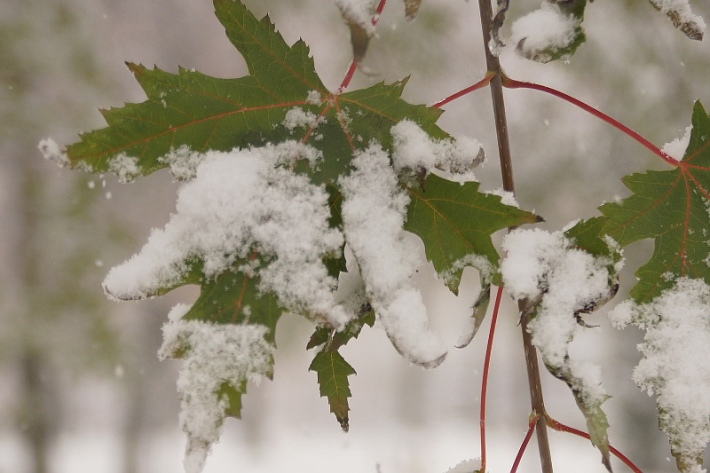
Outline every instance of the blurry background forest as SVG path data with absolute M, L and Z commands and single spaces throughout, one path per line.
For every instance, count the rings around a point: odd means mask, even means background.
M 160 326 L 172 304 L 194 300 L 197 291 L 187 288 L 159 300 L 114 305 L 103 298 L 100 284 L 107 270 L 138 250 L 153 227 L 163 226 L 173 208 L 176 186 L 165 172 L 123 186 L 111 176 L 92 176 L 60 169 L 42 159 L 36 145 L 47 136 L 64 145 L 75 141 L 77 132 L 104 126 L 97 110 L 145 98 L 122 61 L 131 61 L 175 72 L 178 65 L 223 78 L 247 74 L 243 61 L 228 42 L 208 0 L 3 0 L 0 12 L 0 332 L 0 473 L 132 473 L 179 472 L 184 442 L 177 423 L 178 402 L 174 387 L 178 362 L 158 362 L 155 354 L 161 339 Z M 240 471 L 383 472 L 443 472 L 460 461 L 478 456 L 478 403 L 486 324 L 468 349 L 451 351 L 443 366 L 429 372 L 410 366 L 396 354 L 380 329 L 367 330 L 343 353 L 359 373 L 352 381 L 351 432 L 343 435 L 318 392 L 314 373 L 306 372 L 312 355 L 304 350 L 311 328 L 308 322 L 286 315 L 279 326 L 275 380 L 249 389 L 242 421 L 227 421 L 225 434 L 208 461 L 207 473 Z M 588 6 L 585 24 L 588 41 L 569 62 L 538 66 L 505 52 L 502 61 L 510 77 L 547 84 L 589 102 L 660 145 L 684 134 L 696 98 L 710 104 L 710 46 L 687 39 L 644 0 L 598 0 Z M 664 164 L 616 130 L 567 104 L 531 91 L 506 91 L 519 203 L 547 218 L 546 228 L 558 229 L 573 218 L 594 216 L 598 204 L 627 194 L 619 177 Z M 401 1 L 390 0 L 365 63 L 376 76 L 357 75 L 352 88 L 411 76 L 404 97 L 415 103 L 431 103 L 482 78 L 485 71 L 476 1 L 425 0 L 416 23 L 405 23 Z M 610 441 L 646 471 L 673 471 L 666 439 L 656 428 L 655 402 L 635 387 L 629 377 L 639 357 L 635 347 L 643 335 L 630 328 L 618 333 L 600 313 L 591 319 L 599 328 L 587 331 L 575 344 L 576 356 L 601 363 L 607 389 L 614 397 L 604 405 L 611 422 Z M 511 303 L 500 322 L 494 349 L 489 404 L 490 471 L 508 471 L 527 426 L 529 406 L 519 330 Z M 333 3 L 320 0 L 246 0 L 258 16 L 268 12 L 289 43 L 301 36 L 311 47 L 319 73 L 334 91 L 351 58 L 347 32 Z M 490 161 L 477 173 L 487 190 L 500 187 L 489 91 L 484 89 L 446 106 L 440 124 L 453 135 L 471 135 L 484 143 Z M 425 265 L 419 276 L 431 306 L 432 325 L 452 344 L 477 290 L 475 274 L 467 274 L 458 300 L 434 283 L 431 270 Z M 603 472 L 596 450 L 580 439 L 552 433 L 553 456 L 559 472 Z M 545 375 L 549 412 L 561 421 L 583 429 L 585 424 L 565 386 Z M 653 249 L 648 243 L 630 249 L 622 288 L 629 288 L 642 253 Z M 509 19 L 539 7 L 539 0 L 513 2 Z M 536 448 L 531 445 L 521 471 L 537 470 Z M 691 1 L 695 12 L 710 22 L 710 2 Z

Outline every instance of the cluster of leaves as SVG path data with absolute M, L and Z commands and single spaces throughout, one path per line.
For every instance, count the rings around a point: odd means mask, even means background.
M 387 171 L 397 177 L 396 204 L 371 212 L 396 212 L 400 204 L 407 208 L 399 229 L 417 235 L 424 243 L 426 256 L 450 289 L 456 294 L 465 265 L 481 270 L 484 288 L 473 310 L 472 328 L 462 336 L 461 346 L 470 342 L 486 311 L 490 284 L 506 282 L 498 253 L 490 237 L 499 230 L 540 221 L 536 215 L 503 203 L 501 197 L 481 192 L 477 182 L 455 182 L 435 174 L 425 167 L 402 169 L 393 164 L 397 150 L 392 128 L 408 120 L 435 142 L 452 139 L 436 125 L 440 109 L 410 104 L 400 98 L 407 80 L 348 92 L 330 92 L 317 75 L 308 47 L 300 40 L 289 47 L 267 17 L 259 21 L 237 0 L 214 0 L 216 13 L 230 40 L 247 62 L 249 75 L 235 79 L 218 79 L 183 69 L 175 74 L 134 64 L 127 65 L 147 95 L 147 101 L 102 112 L 109 127 L 81 135 L 81 141 L 67 147 L 61 162 L 95 173 L 114 172 L 125 182 L 171 166 L 179 153 L 196 153 L 197 159 L 185 173 L 172 169 L 175 178 L 192 180 L 205 153 L 263 149 L 295 140 L 317 154 L 317 160 L 297 154 L 270 164 L 307 179 L 309 188 L 328 194 L 328 227 L 343 238 L 335 252 L 330 248 L 319 255 L 331 281 L 336 281 L 349 271 L 362 284 L 348 320 L 333 318 L 298 300 L 289 299 L 262 282 L 262 272 L 281 257 L 252 239 L 238 247 L 221 248 L 230 264 L 216 268 L 202 253 L 187 251 L 176 264 L 179 275 L 130 293 L 107 291 L 113 298 L 128 299 L 157 296 L 184 284 L 197 284 L 202 288 L 196 303 L 173 317 L 173 330 L 181 317 L 191 327 L 163 348 L 165 356 L 184 357 L 192 366 L 205 367 L 193 358 L 204 349 L 196 341 L 208 336 L 194 325 L 256 327 L 260 330 L 213 331 L 241 341 L 247 351 L 256 347 L 265 364 L 242 364 L 235 375 L 223 375 L 211 393 L 220 415 L 208 422 L 218 430 L 225 415 L 239 417 L 248 376 L 272 374 L 269 346 L 273 348 L 277 323 L 283 311 L 298 313 L 317 323 L 307 348 L 318 350 L 309 369 L 316 372 L 321 394 L 344 430 L 348 429 L 349 376 L 355 372 L 338 350 L 389 311 L 370 273 L 370 261 L 359 248 L 343 220 L 353 177 L 365 169 L 357 160 L 376 149 L 387 155 Z M 636 304 L 648 304 L 690 277 L 710 283 L 708 224 L 710 176 L 710 118 L 698 101 L 693 112 L 693 127 L 683 160 L 666 159 L 675 169 L 634 174 L 623 179 L 633 194 L 625 200 L 600 206 L 602 216 L 578 223 L 561 237 L 568 249 L 590 255 L 606 276 L 606 290 L 570 305 L 568 318 L 583 325 L 581 317 L 614 296 L 616 289 L 622 248 L 641 239 L 653 239 L 657 247 L 648 263 L 638 271 L 639 282 L 630 292 Z M 570 56 L 584 40 L 583 18 L 587 0 L 547 0 L 540 11 L 560 17 L 570 27 L 563 40 L 532 41 L 527 35 L 516 40 L 517 49 L 527 57 L 544 62 Z M 606 396 L 590 397 L 588 387 L 565 352 L 559 357 L 542 357 L 550 371 L 569 385 L 588 422 L 592 442 L 601 450 L 604 463 L 610 469 L 606 418 L 600 407 Z M 351 30 L 355 62 L 361 63 L 372 33 L 371 22 L 352 10 L 352 2 L 336 2 Z M 541 320 L 555 267 L 553 263 L 539 276 L 538 293 L 525 294 L 523 316 Z M 690 13 L 650 0 L 694 40 L 702 37 L 701 27 Z M 419 357 L 388 322 L 382 321 L 397 350 L 414 362 L 431 368 L 444 359 Z M 701 452 L 686 449 L 673 434 L 675 426 L 661 426 L 669 433 L 682 470 L 690 472 Z M 199 471 L 213 434 L 200 435 L 184 425 L 193 447 L 201 449 L 194 471 Z M 502 1 L 494 22 L 494 38 L 503 23 L 508 2 Z M 421 2 L 405 0 L 408 17 L 413 17 Z M 345 265 L 345 243 L 353 248 L 355 264 Z M 324 288 L 335 293 L 337 283 Z M 372 2 L 363 2 L 373 14 Z M 377 231 L 367 237 L 377 241 Z
M 290 165 L 294 172 L 306 176 L 313 185 L 326 189 L 330 196 L 330 226 L 343 232 L 341 179 L 353 172 L 352 159 L 376 143 L 390 156 L 394 150 L 391 128 L 404 120 L 412 121 L 433 140 L 444 140 L 450 137 L 435 124 L 442 111 L 437 109 L 408 103 L 400 98 L 406 80 L 390 84 L 380 83 L 362 90 L 335 94 L 325 87 L 316 73 L 308 48 L 301 40 L 289 47 L 267 17 L 259 21 L 241 3 L 230 0 L 214 0 L 216 14 L 226 30 L 227 36 L 246 61 L 250 75 L 236 79 L 218 79 L 183 69 L 175 74 L 134 64 L 127 64 L 148 97 L 145 102 L 102 111 L 109 127 L 81 135 L 81 140 L 65 149 L 69 165 L 96 173 L 113 172 L 126 182 L 169 166 L 172 160 L 165 158 L 186 149 L 198 152 L 254 149 L 295 139 L 317 150 L 322 156 L 317 165 L 298 158 Z M 307 348 L 319 348 L 310 369 L 317 373 L 321 394 L 327 397 L 332 411 L 344 429 L 348 428 L 349 375 L 356 373 L 337 350 L 360 332 L 363 325 L 373 325 L 375 311 L 368 290 L 354 319 L 344 325 L 289 303 L 260 286 L 259 265 L 248 264 L 262 257 L 257 246 L 216 275 L 204 269 L 207 263 L 198 255 L 189 254 L 180 265 L 180 276 L 165 282 L 161 287 L 150 287 L 132 292 L 113 291 L 109 283 L 105 287 L 110 296 L 121 300 L 157 296 L 184 284 L 200 284 L 202 293 L 181 319 L 212 324 L 260 325 L 267 328 L 265 337 L 272 345 L 278 319 L 283 310 L 300 313 L 319 324 Z M 409 200 L 404 230 L 418 235 L 425 243 L 427 257 L 455 292 L 467 260 L 486 270 L 485 279 L 496 278 L 499 256 L 491 241 L 491 234 L 504 228 L 537 221 L 536 215 L 502 203 L 500 196 L 480 192 L 478 182 L 455 183 L 421 169 L 400 172 L 400 186 Z M 224 415 L 239 416 L 246 383 L 244 378 L 224 379 L 214 397 L 225 402 Z M 345 269 L 344 247 L 336 254 L 323 255 L 331 277 L 337 278 Z M 189 358 L 200 349 L 190 346 L 191 337 L 182 337 L 178 350 L 163 349 L 167 355 Z M 296 108 L 300 116 L 317 117 L 311 126 L 288 126 L 287 115 Z M 227 248 L 226 253 L 244 254 L 244 248 Z M 485 313 L 486 303 L 479 303 L 477 314 Z M 433 360 L 410 359 L 425 366 Z M 262 368 L 260 373 L 268 376 L 271 370 Z M 192 177 L 187 175 L 174 172 L 175 177 Z
M 671 327 L 665 336 L 677 342 L 685 329 L 677 324 L 678 316 L 660 311 L 657 307 L 670 298 L 679 296 L 692 285 L 696 295 L 684 297 L 692 300 L 703 299 L 706 285 L 710 283 L 710 241 L 708 237 L 710 198 L 710 141 L 710 119 L 699 100 L 694 106 L 686 149 L 677 159 L 660 150 L 655 153 L 675 169 L 634 174 L 621 179 L 633 194 L 629 198 L 600 205 L 602 216 L 580 222 L 565 232 L 572 252 L 581 250 L 593 256 L 606 270 L 609 291 L 600 291 L 595 299 L 585 299 L 584 290 L 579 289 L 568 315 L 584 327 L 581 316 L 599 307 L 613 297 L 618 289 L 618 271 L 623 264 L 622 249 L 642 239 L 652 239 L 656 247 L 648 262 L 637 271 L 637 284 L 630 290 L 631 300 L 621 304 L 611 318 L 620 328 L 631 322 L 648 331 L 646 343 L 641 348 L 645 356 L 637 369 L 634 379 L 640 387 L 658 395 L 659 425 L 669 436 L 673 453 L 681 472 L 700 471 L 703 451 L 710 439 L 710 424 L 707 419 L 707 409 L 692 413 L 687 400 L 679 399 L 675 393 L 682 391 L 698 402 L 698 394 L 707 388 L 702 362 L 696 360 L 697 354 L 684 359 L 692 378 L 674 374 L 669 365 L 679 361 L 680 346 L 670 347 L 671 341 L 661 342 L 658 327 Z M 555 25 L 561 33 L 556 37 L 548 31 L 539 31 L 529 47 L 526 35 L 516 34 L 514 22 L 512 34 L 518 54 L 539 62 L 568 59 L 585 40 L 582 23 L 587 2 L 583 0 L 560 1 L 547 0 L 540 9 L 517 21 L 524 23 L 529 19 Z M 597 379 L 594 375 L 585 380 L 576 362 L 570 359 L 567 348 L 575 335 L 571 331 L 563 333 L 564 353 L 557 359 L 545 356 L 551 347 L 537 343 L 548 371 L 568 384 L 587 422 L 591 441 L 601 452 L 604 465 L 611 471 L 607 431 L 609 423 L 600 406 L 608 397 L 589 383 Z M 686 2 L 662 2 L 650 0 L 655 8 L 668 15 L 674 25 L 691 39 L 702 40 L 705 26 L 703 20 L 692 13 Z M 557 262 L 539 276 L 538 292 L 520 300 L 525 308 L 522 315 L 533 318 L 531 331 L 547 317 L 546 300 L 553 291 L 550 274 L 564 271 Z M 502 2 L 493 27 L 500 28 L 507 9 L 507 2 Z M 710 331 L 703 327 L 700 337 L 707 340 Z M 521 30 L 532 31 L 524 25 Z

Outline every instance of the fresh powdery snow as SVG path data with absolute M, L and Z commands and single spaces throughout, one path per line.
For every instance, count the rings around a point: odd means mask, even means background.
M 504 238 L 502 248 L 507 253 L 501 264 L 501 272 L 506 290 L 516 299 L 539 303 L 534 317 L 528 325 L 534 344 L 540 352 L 546 364 L 551 368 L 569 370 L 573 384 L 578 384 L 577 388 L 583 389 L 582 399 L 589 406 L 601 404 L 607 397 L 601 385 L 600 371 L 590 364 L 569 360 L 569 346 L 576 332 L 581 328 L 575 315 L 587 309 L 600 300 L 608 299 L 612 293 L 609 284 L 611 278 L 607 266 L 611 263 L 604 258 L 598 258 L 581 250 L 573 248 L 572 242 L 561 232 L 547 232 L 540 229 L 524 230 L 520 229 L 512 232 Z
M 278 163 L 288 163 L 298 158 L 317 159 L 318 151 L 294 140 L 276 145 L 225 152 L 210 151 L 200 158 L 187 158 L 183 149 L 180 160 L 184 162 L 199 162 L 194 179 L 184 184 L 178 194 L 176 212 L 163 229 L 154 230 L 140 253 L 110 271 L 104 282 L 105 291 L 110 297 L 123 300 L 138 299 L 153 296 L 158 290 L 176 285 L 188 270 L 188 261 L 200 259 L 206 277 L 214 277 L 238 263 L 246 273 L 259 265 L 260 289 L 275 293 L 282 305 L 296 312 L 305 312 L 332 326 L 340 327 L 351 318 L 333 296 L 338 282 L 328 274 L 323 258 L 340 251 L 343 244 L 343 234 L 329 226 L 330 212 L 327 193 L 322 186 L 314 186 L 306 176 L 299 175 Z M 262 259 L 251 261 L 251 267 L 243 266 L 250 254 L 256 250 Z
M 414 122 L 409 120 L 403 120 L 391 128 L 394 150 L 392 158 L 395 169 L 399 172 L 406 167 L 413 170 L 424 169 L 430 171 L 436 168 L 468 181 L 477 181 L 472 170 L 485 160 L 482 146 L 477 140 L 464 136 L 455 139 L 434 140 Z
M 646 330 L 644 342 L 638 346 L 643 356 L 632 377 L 639 387 L 656 396 L 661 427 L 669 436 L 673 452 L 689 465 L 694 465 L 702 455 L 710 440 L 710 347 L 710 288 L 703 280 L 680 278 L 672 289 L 668 289 L 650 303 L 638 304 L 628 300 L 618 306 L 609 314 L 616 327 L 622 328 L 630 323 Z M 687 472 L 698 473 L 707 471 L 697 464 Z
M 370 301 L 393 344 L 401 354 L 414 363 L 427 367 L 434 367 L 442 362 L 446 354 L 444 343 L 428 328 L 428 316 L 420 292 L 414 287 L 411 279 L 420 263 L 418 248 L 412 240 L 407 238 L 403 228 L 409 197 L 399 186 L 396 174 L 390 164 L 389 155 L 377 144 L 357 153 L 353 161 L 354 170 L 347 176 L 341 178 L 340 183 L 344 198 L 342 213 L 345 236 L 359 266 Z
M 193 152 L 187 145 L 183 145 L 178 148 L 172 150 L 163 157 L 158 158 L 158 161 L 168 165 L 171 173 L 175 179 L 180 181 L 193 179 L 196 175 L 198 165 L 203 161 L 206 155 Z
M 530 13 L 515 21 L 511 27 L 511 36 L 510 43 L 516 47 L 525 57 L 534 57 L 543 62 L 549 61 L 551 57 L 543 51 L 561 50 L 571 46 L 576 37 L 579 20 L 572 15 L 568 16 L 560 13 L 557 6 L 549 2 L 544 2 L 541 8 Z
M 38 147 L 44 158 L 54 162 L 61 167 L 69 166 L 69 160 L 65 153 L 62 152 L 58 144 L 52 138 L 48 138 L 40 141 Z
M 171 311 L 170 321 L 163 326 L 164 341 L 158 355 L 163 360 L 181 352 L 184 362 L 177 381 L 177 388 L 181 401 L 180 424 L 188 438 L 184 462 L 185 473 L 201 473 L 212 444 L 218 442 L 228 407 L 228 399 L 218 393 L 225 383 L 238 389 L 247 381 L 258 382 L 262 376 L 271 376 L 274 347 L 265 340 L 268 329 L 261 325 L 237 325 L 231 324 L 219 325 L 196 321 L 184 321 L 179 318 L 189 307 L 180 304 Z
M 321 119 L 312 112 L 305 110 L 300 107 L 292 107 L 286 114 L 282 123 L 291 133 L 297 128 L 315 128 L 323 121 L 322 117 Z
M 109 162 L 109 171 L 117 175 L 119 182 L 124 183 L 132 182 L 136 177 L 140 176 L 142 169 L 138 162 L 138 158 L 127 156 L 124 152 L 113 157 Z

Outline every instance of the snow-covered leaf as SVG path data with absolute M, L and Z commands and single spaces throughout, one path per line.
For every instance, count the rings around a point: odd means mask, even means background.
M 675 457 L 679 471 L 686 473 L 701 473 L 703 453 L 710 441 L 710 332 L 710 286 L 701 279 L 680 278 L 651 301 L 639 305 L 629 300 L 616 307 L 609 315 L 620 329 L 631 323 L 646 330 L 643 343 L 638 346 L 644 356 L 634 371 L 633 379 L 640 388 L 656 396 L 660 426 L 669 436 L 672 452 Z
M 510 43 L 515 46 L 517 52 L 524 57 L 535 61 L 545 63 L 555 60 L 565 60 L 572 56 L 578 48 L 586 39 L 582 25 L 587 0 L 575 0 L 560 2 L 549 0 L 545 0 L 540 8 L 516 20 L 511 27 L 511 36 Z
M 181 320 L 178 314 L 174 314 L 171 321 L 164 326 L 164 342 L 158 354 L 162 359 L 178 355 L 185 360 L 178 379 L 178 391 L 181 401 L 180 425 L 188 438 L 184 463 L 186 473 L 201 473 L 210 448 L 219 438 L 226 415 L 238 416 L 241 405 L 241 394 L 245 391 L 247 380 L 257 381 L 263 376 L 271 377 L 273 362 L 273 344 L 267 341 L 269 328 L 258 324 L 213 324 L 194 320 L 190 321 Z
M 411 281 L 420 263 L 415 242 L 408 238 L 403 228 L 410 200 L 408 195 L 400 185 L 387 153 L 378 145 L 374 145 L 357 154 L 353 160 L 354 169 L 339 181 L 344 197 L 342 212 L 346 240 L 354 255 L 361 273 L 367 298 L 378 316 L 395 348 L 410 361 L 421 366 L 432 368 L 441 363 L 446 355 L 446 349 L 441 340 L 428 327 L 427 311 L 419 291 Z
M 688 38 L 696 40 L 702 40 L 705 33 L 706 25 L 703 18 L 693 13 L 689 4 L 689 0 L 648 0 L 656 9 L 665 14 L 670 18 L 674 26 L 682 31 Z
M 601 371 L 597 366 L 570 358 L 569 347 L 578 332 L 586 327 L 582 317 L 613 297 L 618 288 L 617 275 L 622 266 L 618 246 L 613 240 L 606 243 L 607 251 L 603 251 L 598 233 L 603 224 L 603 218 L 579 223 L 565 234 L 558 232 L 549 233 L 538 229 L 528 230 L 515 230 L 505 237 L 503 244 L 506 255 L 501 265 L 502 279 L 507 291 L 523 304 L 524 310 L 521 316 L 530 318 L 528 329 L 548 371 L 569 386 L 586 421 L 592 443 L 601 451 L 603 464 L 611 472 L 609 445 L 607 433 L 608 423 L 601 406 L 609 397 L 601 385 Z M 601 255 L 596 255 L 580 248 L 569 234 Z

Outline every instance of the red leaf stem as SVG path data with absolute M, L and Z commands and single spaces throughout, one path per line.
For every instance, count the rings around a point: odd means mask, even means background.
M 583 102 L 558 90 L 543 85 L 515 80 L 502 75 L 502 83 L 504 87 L 512 89 L 523 88 L 536 90 L 544 92 L 562 99 L 582 109 L 609 124 L 633 139 L 662 159 L 671 166 L 675 167 L 679 165 L 679 161 L 664 152 L 641 135 L 611 117 Z
M 561 423 L 547 416 L 547 425 L 551 428 L 558 431 L 570 433 L 589 440 L 591 436 L 587 433 Z M 610 452 L 625 464 L 629 469 L 635 473 L 643 473 L 631 460 L 613 446 L 609 445 Z
M 528 430 L 526 434 L 519 450 L 517 454 L 513 465 L 511 468 L 511 473 L 516 473 L 519 465 L 521 461 L 528 444 L 531 439 L 537 423 L 541 415 L 534 413 L 530 416 Z
M 354 74 L 357 69 L 358 65 L 355 61 L 351 61 L 351 62 L 342 82 L 341 83 L 338 89 L 337 94 L 341 93 L 349 86 Z M 380 0 L 380 1 L 371 20 L 373 26 L 376 26 L 379 21 L 380 16 L 386 4 L 387 0 Z
M 486 73 L 483 79 L 474 84 L 451 95 L 443 99 L 432 104 L 431 106 L 436 108 L 440 108 L 450 102 L 478 89 L 488 85 L 495 75 L 496 74 L 490 71 Z
M 502 299 L 503 288 L 502 286 L 497 289 L 488 337 L 484 360 L 480 401 L 480 419 L 479 424 L 480 426 L 481 460 L 480 472 L 485 472 L 486 464 L 486 430 L 485 426 L 486 420 L 486 399 L 489 371 L 492 351 L 495 329 Z

